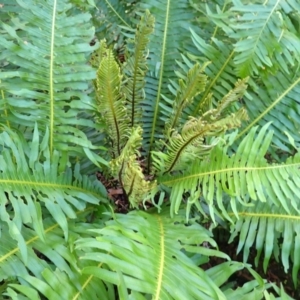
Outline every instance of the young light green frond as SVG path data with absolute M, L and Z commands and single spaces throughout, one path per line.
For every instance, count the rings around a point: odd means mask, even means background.
M 105 39 L 101 40 L 99 44 L 100 44 L 98 49 L 93 53 L 90 59 L 90 62 L 93 67 L 98 69 L 103 58 L 107 56 L 107 44 Z
M 49 135 L 47 130 L 45 136 L 42 141 L 39 141 L 39 133 L 36 126 L 33 135 L 32 143 L 28 143 L 21 137 L 4 126 L 5 131 L 0 134 L 0 205 L 2 212 L 0 217 L 0 221 L 7 223 L 11 237 L 17 241 L 22 255 L 25 259 L 27 255 L 27 249 L 23 235 L 21 234 L 22 224 L 26 224 L 32 226 L 40 238 L 44 239 L 43 217 L 41 211 L 41 207 L 45 207 L 57 222 L 64 232 L 66 240 L 68 237 L 68 225 L 67 218 L 76 218 L 76 213 L 74 211 L 84 209 L 87 203 L 97 203 L 101 200 L 106 202 L 105 196 L 106 192 L 104 188 L 100 182 L 86 176 L 82 176 L 79 172 L 79 164 L 74 166 L 74 170 L 67 168 L 61 172 L 59 171 L 61 162 L 60 153 L 56 151 L 50 160 L 50 150 L 48 144 Z
M 114 57 L 112 50 L 107 49 L 101 60 L 97 73 L 96 87 L 98 111 L 106 125 L 106 132 L 112 148 L 112 157 L 116 157 L 120 155 L 123 147 L 124 147 L 127 139 L 127 134 L 130 123 L 125 106 L 125 99 L 121 89 L 121 82 L 122 78 L 120 68 Z
M 300 263 L 299 250 L 300 252 L 300 219 L 299 212 L 300 202 L 298 198 L 298 210 L 296 210 L 288 200 L 287 204 L 289 208 L 289 213 L 280 205 L 278 206 L 270 201 L 255 203 L 255 205 L 247 207 L 237 204 L 236 210 L 238 214 L 239 220 L 234 215 L 234 213 L 230 213 L 234 220 L 231 229 L 232 233 L 229 243 L 239 234 L 239 243 L 237 251 L 243 250 L 243 259 L 245 262 L 248 260 L 251 246 L 255 248 L 257 252 L 255 260 L 255 266 L 259 264 L 262 251 L 264 254 L 263 265 L 265 273 L 272 254 L 277 260 L 281 259 L 286 273 L 292 263 L 292 272 L 294 285 L 297 286 Z
M 170 137 L 169 142 L 166 146 L 167 151 L 166 154 L 161 154 L 153 151 L 154 166 L 161 174 L 165 174 L 177 169 L 178 168 L 182 170 L 189 165 L 189 163 L 198 158 L 207 154 L 218 142 L 217 136 L 219 136 L 228 130 L 240 127 L 242 121 L 247 119 L 247 115 L 246 110 L 242 109 L 237 112 L 223 118 L 220 118 L 220 114 L 216 115 L 214 110 L 209 111 L 202 117 L 196 118 L 192 118 L 185 123 L 180 133 L 174 131 Z M 204 139 L 211 136 L 215 138 L 212 143 L 207 143 Z
M 171 198 L 172 207 L 170 211 L 176 213 L 182 200 L 183 195 L 188 191 L 191 195 L 200 193 L 208 204 L 212 213 L 216 204 L 220 209 L 224 217 L 231 219 L 228 215 L 227 210 L 224 206 L 223 193 L 228 194 L 231 198 L 230 203 L 233 211 L 237 214 L 236 207 L 237 201 L 246 205 L 249 199 L 264 202 L 268 201 L 281 206 L 284 211 L 290 213 L 289 204 L 299 212 L 298 204 L 300 200 L 298 191 L 297 193 L 300 178 L 299 174 L 300 158 L 299 151 L 295 156 L 288 159 L 282 164 L 269 164 L 264 157 L 270 145 L 272 138 L 272 132 L 268 130 L 269 124 L 266 124 L 258 133 L 255 138 L 257 127 L 253 128 L 240 144 L 235 154 L 231 156 L 226 155 L 226 147 L 221 147 L 217 146 L 211 151 L 210 156 L 203 160 L 196 162 L 182 175 L 163 177 L 157 182 L 172 187 Z
M 6 61 L 5 69 L 0 73 L 1 89 L 5 90 L 5 98 L 0 100 L 8 110 L 8 114 L 1 113 L 1 122 L 9 122 L 12 127 L 18 127 L 23 126 L 33 128 L 36 121 L 43 133 L 49 127 L 49 142 L 51 154 L 56 149 L 65 151 L 71 145 L 79 145 L 85 147 L 92 148 L 92 143 L 86 137 L 83 129 L 89 121 L 85 119 L 80 119 L 78 114 L 84 109 L 91 110 L 91 99 L 86 92 L 89 86 L 89 81 L 95 77 L 95 72 L 87 63 L 87 57 L 94 49 L 88 44 L 94 35 L 94 30 L 89 22 L 91 14 L 79 12 L 71 14 L 72 5 L 66 0 L 59 1 L 55 0 L 40 1 L 34 0 L 17 0 L 18 9 L 14 18 L 10 18 L 10 22 L 4 22 L 0 24 L 1 30 L 7 33 L 0 36 L 1 52 L 1 61 Z M 74 149 L 76 154 L 82 154 L 81 146 L 79 150 Z M 81 128 L 74 126 L 74 119 Z
M 167 121 L 166 126 L 166 135 L 169 136 L 172 130 L 178 128 L 178 127 L 182 113 L 185 107 L 189 105 L 194 99 L 197 95 L 204 91 L 207 81 L 207 76 L 203 74 L 205 68 L 208 63 L 202 66 L 202 67 L 198 64 L 196 64 L 189 70 L 184 78 L 180 78 L 177 87 L 177 93 L 175 98 L 172 102 L 173 109 L 171 115 Z
M 215 38 L 212 39 L 213 44 L 210 44 L 196 33 L 195 31 L 191 30 L 192 38 L 194 44 L 198 51 L 197 55 L 205 56 L 201 60 L 205 59 L 213 62 L 205 67 L 205 72 L 208 77 L 208 82 L 205 91 L 202 95 L 202 99 L 193 105 L 190 109 L 191 113 L 190 114 L 195 117 L 198 116 L 202 103 L 208 98 L 211 93 L 212 101 L 215 104 L 233 89 L 238 77 L 235 72 L 235 66 L 233 61 L 234 53 L 233 47 L 231 44 L 223 42 Z
M 145 14 L 142 16 L 137 28 L 134 41 L 134 45 L 133 52 L 127 54 L 124 64 L 123 72 L 124 76 L 123 81 L 123 89 L 126 96 L 126 103 L 130 117 L 131 122 L 131 126 L 137 125 L 141 125 L 141 120 L 142 112 L 140 106 L 141 101 L 143 101 L 145 97 L 144 87 L 145 85 L 145 78 L 147 71 L 147 62 L 146 51 L 148 50 L 149 36 L 153 31 L 155 18 L 146 10 Z
M 247 83 L 249 78 L 246 78 L 242 80 L 238 80 L 235 84 L 235 87 L 227 94 L 226 94 L 220 102 L 218 102 L 216 109 L 216 115 L 218 115 L 222 114 L 223 111 L 227 109 L 230 104 L 237 101 L 243 96 L 246 91 L 247 87 Z
M 112 175 L 119 179 L 124 189 L 132 207 L 137 207 L 144 199 L 151 189 L 155 187 L 156 182 L 151 182 L 146 180 L 144 175 L 139 161 L 138 160 L 140 157 L 139 150 L 142 145 L 142 131 L 141 127 L 136 127 L 138 128 L 133 128 L 128 140 L 119 157 L 111 161 L 110 164 Z

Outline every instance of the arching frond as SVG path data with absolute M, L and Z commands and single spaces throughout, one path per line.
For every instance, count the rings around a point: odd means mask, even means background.
M 247 80 L 241 80 L 236 83 L 235 88 L 225 95 L 222 100 L 218 103 L 217 107 L 206 112 L 200 118 L 191 118 L 185 123 L 180 132 L 175 131 L 174 127 L 170 133 L 169 139 L 165 144 L 167 151 L 166 153 L 158 152 L 153 152 L 154 165 L 156 169 L 162 173 L 167 173 L 175 169 L 177 164 L 178 164 L 182 172 L 185 168 L 179 161 L 183 160 L 185 166 L 188 166 L 189 162 L 206 154 L 216 145 L 217 141 L 216 139 L 210 144 L 204 141 L 205 138 L 212 136 L 215 138 L 223 134 L 226 130 L 236 128 L 240 126 L 242 121 L 247 119 L 246 111 L 242 109 L 235 113 L 230 115 L 226 115 L 226 111 L 232 102 L 237 101 L 245 92 L 247 85 L 245 84 Z
M 298 147 L 300 146 L 299 127 L 300 129 L 300 103 L 299 99 L 300 93 L 300 77 L 296 72 L 294 76 L 283 73 L 285 72 L 278 71 L 275 75 L 267 74 L 261 76 L 261 83 L 249 82 L 250 89 L 248 96 L 249 100 L 245 101 L 245 106 L 249 113 L 250 121 L 248 125 L 239 133 L 238 138 L 242 137 L 246 133 L 254 126 L 258 124 L 261 126 L 267 122 L 272 122 L 270 126 L 274 131 L 274 135 L 273 142 L 275 146 L 285 151 L 290 151 L 287 141 L 285 133 L 286 132 L 293 136 Z
M 275 257 L 277 261 L 281 260 L 286 273 L 292 263 L 292 273 L 294 285 L 297 286 L 298 276 L 300 265 L 300 259 L 299 255 L 300 247 L 300 218 L 299 213 L 300 203 L 299 199 L 290 199 L 287 202 L 289 212 L 285 211 L 282 205 L 275 205 L 271 199 L 267 198 L 267 202 L 259 202 L 247 207 L 237 204 L 236 210 L 238 215 L 239 220 L 232 214 L 234 221 L 231 228 L 232 234 L 229 243 L 239 234 L 239 243 L 237 253 L 243 249 L 243 258 L 246 263 L 248 259 L 251 246 L 256 249 L 257 253 L 255 260 L 256 267 L 258 265 L 262 252 L 264 253 L 263 266 L 265 272 L 266 272 L 271 256 Z M 294 209 L 292 202 L 298 200 L 298 209 Z
M 202 195 L 210 207 L 212 218 L 215 204 L 220 208 L 224 217 L 230 219 L 227 212 L 227 208 L 224 207 L 223 192 L 227 193 L 231 198 L 230 203 L 233 211 L 237 214 L 236 207 L 236 203 L 240 202 L 247 205 L 249 199 L 266 202 L 268 196 L 268 201 L 281 206 L 284 211 L 290 213 L 288 202 L 292 205 L 293 208 L 299 211 L 299 195 L 297 187 L 300 179 L 299 173 L 300 159 L 299 152 L 295 156 L 287 159 L 285 163 L 281 164 L 269 164 L 264 157 L 270 145 L 272 137 L 272 132 L 267 130 L 270 124 L 266 124 L 258 133 L 257 137 L 255 137 L 257 127 L 253 128 L 240 144 L 235 154 L 230 157 L 226 153 L 226 147 L 215 147 L 208 158 L 201 161 L 195 161 L 188 171 L 181 175 L 166 177 L 162 177 L 158 182 L 168 186 L 172 187 L 171 198 L 172 207 L 171 211 L 176 213 L 182 201 L 183 195 L 188 192 L 191 196 L 190 201 L 198 201 L 196 195 Z
M 112 285 L 107 283 L 105 284 L 95 277 L 80 273 L 81 268 L 89 266 L 98 266 L 98 264 L 86 261 L 78 261 L 78 257 L 81 253 L 74 250 L 73 244 L 74 240 L 80 237 L 88 238 L 95 235 L 89 230 L 101 227 L 101 222 L 93 223 L 86 223 L 86 219 L 92 211 L 91 209 L 76 212 L 77 220 L 69 223 L 70 238 L 66 242 L 63 232 L 58 223 L 54 222 L 52 218 L 44 218 L 45 234 L 45 241 L 41 240 L 34 230 L 32 226 L 27 226 L 22 228 L 22 232 L 28 251 L 27 259 L 25 260 L 20 253 L 21 249 L 17 244 L 9 235 L 9 231 L 7 225 L 0 221 L 0 225 L 2 229 L 0 249 L 0 280 L 16 279 L 0 294 L 10 296 L 14 299 L 20 299 L 11 296 L 22 295 L 27 296 L 27 299 L 41 299 L 39 295 L 42 295 L 50 300 L 61 299 L 86 300 L 91 299 L 91 295 L 98 298 L 107 300 L 114 299 L 114 291 Z
M 208 77 L 208 81 L 207 86 L 205 90 L 201 95 L 201 99 L 196 102 L 191 106 L 190 111 L 190 115 L 194 116 L 194 117 L 198 115 L 201 106 L 203 102 L 211 93 L 212 102 L 216 105 L 234 86 L 238 78 L 234 70 L 234 64 L 233 60 L 234 54 L 233 46 L 230 44 L 220 40 L 213 38 L 211 44 L 206 41 L 201 37 L 193 30 L 191 30 L 192 38 L 194 44 L 198 51 L 197 58 L 191 57 L 195 59 L 208 60 L 212 62 L 205 69 L 205 73 Z
M 171 117 L 168 112 L 167 121 L 165 126 L 167 138 L 171 133 L 171 131 L 180 127 L 180 120 L 182 117 L 184 109 L 193 102 L 194 98 L 199 94 L 204 91 L 207 81 L 207 77 L 203 74 L 204 70 L 208 63 L 201 66 L 196 64 L 188 70 L 186 75 L 178 71 L 176 73 L 178 77 L 180 77 L 178 84 L 174 82 L 170 88 L 172 91 L 174 88 L 175 99 L 167 99 L 168 103 L 172 103 Z
M 106 192 L 102 184 L 94 179 L 83 176 L 79 173 L 79 165 L 75 166 L 74 170 L 67 168 L 64 170 L 60 170 L 61 159 L 59 152 L 55 151 L 50 160 L 50 152 L 48 144 L 49 136 L 48 130 L 43 139 L 39 141 L 39 133 L 36 126 L 33 135 L 33 141 L 29 144 L 15 133 L 8 129 L 0 134 L 0 203 L 1 211 L 0 220 L 7 223 L 11 237 L 18 241 L 18 245 L 24 258 L 26 257 L 27 249 L 24 237 L 21 233 L 22 224 L 26 224 L 34 229 L 41 239 L 44 240 L 44 231 L 43 218 L 41 209 L 44 205 L 62 229 L 67 240 L 68 238 L 68 225 L 67 218 L 76 218 L 75 210 L 80 210 L 85 208 L 87 203 L 92 203 L 97 204 L 101 200 L 106 202 L 105 196 Z
M 279 66 L 284 67 L 288 74 L 289 73 L 287 61 L 291 62 L 294 60 L 300 63 L 300 49 L 299 51 L 300 42 L 292 23 L 286 19 L 288 18 L 283 16 L 284 12 L 293 10 L 300 11 L 300 4 L 294 1 L 289 1 L 269 0 L 262 4 L 246 3 L 245 4 L 240 1 L 234 1 L 231 10 L 234 14 L 231 26 L 234 30 L 228 35 L 237 41 L 234 51 L 238 53 L 234 59 L 238 72 L 239 76 L 244 77 L 251 75 L 260 73 L 259 69 L 272 68 L 277 70 Z
M 154 161 L 155 166 L 162 174 L 169 173 L 176 168 L 176 164 L 180 170 L 184 171 L 183 166 L 189 167 L 189 162 L 207 154 L 218 142 L 217 138 L 210 144 L 206 144 L 204 139 L 211 136 L 216 137 L 221 135 L 229 129 L 240 127 L 242 121 L 248 119 L 245 110 L 241 110 L 236 113 L 221 119 L 216 119 L 211 122 L 207 122 L 204 118 L 190 119 L 184 126 L 180 134 L 176 132 L 171 135 L 169 145 L 167 145 L 167 152 L 165 153 L 153 152 L 153 155 L 157 157 Z
M 139 299 L 146 299 L 150 296 L 154 299 L 228 299 L 219 287 L 236 271 L 243 268 L 244 264 L 229 263 L 213 270 L 205 272 L 195 264 L 188 255 L 197 254 L 204 258 L 208 255 L 214 255 L 226 258 L 222 252 L 200 246 L 206 241 L 214 246 L 214 242 L 209 236 L 209 232 L 196 223 L 186 226 L 183 222 L 182 214 L 172 218 L 168 217 L 169 209 L 164 209 L 161 214 L 151 214 L 143 212 L 132 212 L 126 215 L 116 215 L 116 220 L 108 222 L 105 229 L 95 231 L 98 236 L 94 239 L 82 239 L 77 242 L 76 249 L 82 249 L 85 253 L 81 259 L 105 263 L 106 267 L 87 267 L 83 269 L 83 273 L 93 275 L 104 281 L 118 285 L 120 291 L 123 283 L 131 292 L 140 294 Z M 241 288 L 241 293 L 246 294 L 259 285 L 257 281 L 248 291 Z M 264 290 L 262 281 L 260 278 L 260 289 Z M 222 269 L 223 279 L 218 275 Z M 175 272 L 181 276 L 174 276 Z M 235 292 L 231 291 L 234 297 Z

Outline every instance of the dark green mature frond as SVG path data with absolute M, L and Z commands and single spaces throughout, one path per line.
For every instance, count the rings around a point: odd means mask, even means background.
M 230 10 L 234 13 L 231 26 L 233 31 L 228 35 L 237 41 L 235 45 L 235 52 L 238 52 L 234 59 L 239 76 L 244 77 L 251 75 L 260 73 L 260 69 L 271 68 L 277 70 L 281 65 L 289 74 L 289 64 L 294 65 L 294 62 L 300 63 L 300 40 L 297 36 L 295 28 L 285 15 L 285 12 L 300 11 L 300 4 L 296 1 L 290 1 L 268 0 L 262 4 L 244 3 L 241 1 L 233 1 L 233 5 Z
M 88 89 L 88 81 L 95 77 L 95 73 L 87 63 L 87 57 L 93 50 L 89 43 L 95 33 L 89 22 L 91 15 L 86 13 L 80 13 L 70 16 L 68 11 L 73 7 L 65 0 L 61 1 L 53 0 L 44 1 L 30 0 L 26 1 L 18 0 L 18 6 L 22 8 L 16 18 L 10 19 L 16 26 L 11 26 L 6 23 L 1 23 L 0 27 L 8 33 L 10 37 L 6 39 L 6 35 L 1 35 L 0 42 L 3 49 L 1 59 L 9 63 L 0 74 L 1 89 L 5 90 L 4 97 L 0 101 L 0 108 L 7 108 L 7 114 L 1 113 L 1 122 L 7 122 L 14 127 L 25 126 L 33 129 L 35 122 L 38 122 L 40 130 L 44 133 L 49 127 L 49 141 L 51 154 L 55 149 L 66 150 L 69 146 L 78 145 L 91 148 L 91 142 L 87 140 L 83 131 L 75 126 L 89 127 L 92 122 L 86 119 L 79 119 L 78 114 L 82 109 L 91 110 L 91 100 L 84 91 Z M 81 147 L 73 147 L 72 151 L 78 154 L 83 152 Z
M 147 61 L 146 52 L 148 49 L 149 35 L 153 32 L 154 26 L 154 18 L 147 10 L 141 19 L 138 25 L 133 43 L 134 48 L 132 53 L 128 52 L 125 59 L 123 70 L 124 77 L 123 88 L 126 97 L 128 110 L 131 122 L 131 126 L 137 125 L 141 125 L 141 120 L 142 112 L 140 107 L 140 103 L 144 100 L 145 96 L 144 88 L 145 84 L 145 77 L 147 70 Z
M 236 209 L 239 219 L 234 216 L 234 213 L 230 213 L 234 221 L 231 229 L 232 233 L 229 243 L 239 234 L 239 243 L 237 253 L 243 249 L 243 259 L 246 263 L 248 259 L 251 247 L 255 248 L 257 252 L 254 265 L 258 266 L 262 252 L 264 252 L 263 269 L 266 272 L 272 254 L 277 261 L 281 260 L 286 273 L 292 263 L 292 273 L 294 285 L 297 286 L 298 276 L 300 265 L 300 258 L 299 254 L 300 248 L 300 220 L 299 211 L 300 203 L 299 199 L 289 199 L 287 202 L 289 213 L 286 212 L 281 205 L 275 205 L 272 200 L 267 198 L 267 202 L 261 202 L 255 203 L 251 206 L 247 207 L 237 204 Z M 293 200 L 298 200 L 298 209 L 295 209 L 292 204 Z
M 164 102 L 162 95 L 172 99 L 171 92 L 167 89 L 170 78 L 176 80 L 174 60 L 179 59 L 181 54 L 190 43 L 189 27 L 194 19 L 195 15 L 189 3 L 184 0 L 175 1 L 167 0 L 162 1 L 158 0 L 152 1 L 141 1 L 141 7 L 150 11 L 155 17 L 156 23 L 154 33 L 150 36 L 148 65 L 149 71 L 146 80 L 147 84 L 145 89 L 146 95 L 146 99 L 144 103 L 144 115 L 143 119 L 145 144 L 145 148 L 149 152 L 155 148 L 154 144 L 156 139 L 161 137 L 160 128 L 164 126 L 164 122 L 161 117 L 162 115 L 161 110 L 164 109 L 160 105 Z
M 198 116 L 200 109 L 202 105 L 207 99 L 211 97 L 211 101 L 215 104 L 219 102 L 234 86 L 238 78 L 239 77 L 235 74 L 234 67 L 235 67 L 233 62 L 234 52 L 232 44 L 221 41 L 216 38 L 212 38 L 212 44 L 207 43 L 203 38 L 198 35 L 195 31 L 191 30 L 193 43 L 199 52 L 197 56 L 202 55 L 198 59 L 204 61 L 208 60 L 214 63 L 209 64 L 205 69 L 205 73 L 208 77 L 208 82 L 205 91 L 201 96 L 200 101 L 194 103 L 189 110 L 191 115 L 195 117 Z
M 81 259 L 100 263 L 99 267 L 87 267 L 83 269 L 83 274 L 90 274 L 104 281 L 118 286 L 119 295 L 123 295 L 124 299 L 134 295 L 138 299 L 145 300 L 151 297 L 156 300 L 163 299 L 196 299 L 210 300 L 231 299 L 238 300 L 243 296 L 251 298 L 258 295 L 262 296 L 269 285 L 265 285 L 261 277 L 248 266 L 242 263 L 226 262 L 204 272 L 199 266 L 207 261 L 208 256 L 215 256 L 228 259 L 227 255 L 211 248 L 217 246 L 210 236 L 210 233 L 196 222 L 191 220 L 189 225 L 184 223 L 184 211 L 182 210 L 174 218 L 170 218 L 168 208 L 164 208 L 160 214 L 137 211 L 124 215 L 116 215 L 115 220 L 107 222 L 105 228 L 101 230 L 94 230 L 98 238 L 81 239 L 76 242 L 76 249 L 81 249 L 84 253 Z M 239 288 L 234 290 L 224 285 L 231 275 L 246 267 L 256 280 Z M 212 247 L 208 248 L 204 247 L 203 243 L 209 243 Z M 197 261 L 192 258 L 197 257 Z
M 50 150 L 48 145 L 49 137 L 47 130 L 44 137 L 40 142 L 38 129 L 35 128 L 32 141 L 29 144 L 16 134 L 7 128 L 0 135 L 0 201 L 1 213 L 0 220 L 7 223 L 9 228 L 11 237 L 18 241 L 18 245 L 23 256 L 26 257 L 27 247 L 23 236 L 21 233 L 22 224 L 29 224 L 36 232 L 40 238 L 44 240 L 44 234 L 43 217 L 40 209 L 44 205 L 62 229 L 67 240 L 68 238 L 68 225 L 67 218 L 76 218 L 75 210 L 81 210 L 85 208 L 87 203 L 97 204 L 101 200 L 106 202 L 105 196 L 106 192 L 104 188 L 100 182 L 86 176 L 82 176 L 79 172 L 79 165 L 74 166 L 74 170 L 67 168 L 64 170 L 60 171 L 61 160 L 60 153 L 55 150 L 51 160 L 50 157 Z
M 274 130 L 274 134 L 273 143 L 279 148 L 285 151 L 291 151 L 287 145 L 286 132 L 293 136 L 298 147 L 300 146 L 300 139 L 299 135 L 300 125 L 300 100 L 300 77 L 298 73 L 294 73 L 294 77 L 283 72 L 279 71 L 275 75 L 267 74 L 262 74 L 260 83 L 249 82 L 249 92 L 247 96 L 249 99 L 245 103 L 251 121 L 241 132 L 238 137 L 242 136 L 250 130 L 254 126 L 258 124 L 262 126 L 267 122 L 272 122 L 270 128 Z
M 117 39 L 118 46 L 123 46 L 124 42 L 124 37 L 122 33 L 122 27 L 131 28 L 137 9 L 138 4 L 131 0 L 130 1 L 118 0 L 95 0 L 95 4 L 97 8 L 93 12 L 93 22 L 96 29 L 96 33 L 95 33 L 99 40 L 107 39 L 108 44 L 115 43 Z
M 237 57 L 242 56 L 246 59 L 247 53 L 253 51 L 253 57 L 249 57 L 249 64 L 256 68 L 257 76 L 250 78 L 245 101 L 241 100 L 247 109 L 251 122 L 239 135 L 240 137 L 258 123 L 261 127 L 267 122 L 273 121 L 271 126 L 274 131 L 274 143 L 276 147 L 288 152 L 284 131 L 289 131 L 299 146 L 299 112 L 298 108 L 299 64 L 299 48 L 300 39 L 291 22 L 287 20 L 288 16 L 283 11 L 293 12 L 299 4 L 289 1 L 284 2 L 287 7 L 283 7 L 282 1 L 277 1 L 278 5 L 275 10 L 275 1 L 266 1 L 265 5 L 257 4 L 260 9 L 257 14 L 266 15 L 272 5 L 276 12 L 269 23 L 265 18 L 266 29 L 262 27 L 263 18 L 257 24 L 256 13 L 250 14 L 240 23 L 240 15 L 243 9 L 251 8 L 254 4 L 244 3 L 234 1 L 234 5 L 242 10 L 238 13 L 233 10 L 229 13 L 234 15 L 233 23 L 237 25 L 236 32 L 242 31 L 244 36 L 241 41 L 238 36 L 231 36 L 234 31 L 226 29 L 230 42 L 219 36 L 213 38 L 211 45 L 192 30 L 192 36 L 194 43 L 201 55 L 214 63 L 207 66 L 205 72 L 210 80 L 201 100 L 191 111 L 192 116 L 196 116 L 201 104 L 211 92 L 213 103 L 217 102 L 230 90 L 232 85 L 240 75 L 236 69 L 246 65 L 237 63 Z M 281 26 L 282 37 L 278 40 L 276 48 L 268 39 L 259 38 L 258 43 L 253 45 L 253 38 L 257 37 L 257 31 L 266 30 L 267 34 L 273 35 L 268 26 L 274 23 L 274 18 L 284 18 L 273 28 Z M 258 57 L 266 50 L 260 50 L 254 46 L 267 47 L 270 52 L 262 57 L 271 61 L 272 65 L 259 67 L 262 63 Z M 223 15 L 215 14 L 212 20 L 223 29 L 219 22 L 226 22 L 230 26 L 229 17 L 226 10 Z M 240 42 L 248 43 L 247 50 L 237 53 L 235 47 Z M 241 25 L 245 22 L 250 26 L 245 28 Z M 247 76 L 253 72 L 242 73 Z M 292 34 L 290 38 L 285 38 L 288 34 Z
M 266 124 L 260 131 L 255 138 L 257 127 L 252 128 L 248 135 L 241 142 L 235 154 L 230 157 L 226 153 L 226 147 L 222 147 L 216 146 L 211 152 L 209 157 L 199 162 L 194 161 L 193 165 L 185 173 L 175 176 L 163 177 L 157 182 L 172 187 L 171 198 L 172 207 L 171 212 L 176 213 L 182 201 L 183 195 L 187 192 L 191 194 L 190 201 L 198 201 L 194 195 L 202 196 L 208 204 L 210 208 L 212 218 L 215 204 L 221 209 L 223 216 L 231 220 L 224 205 L 223 191 L 231 197 L 230 203 L 233 211 L 238 215 L 236 209 L 236 203 L 239 202 L 246 204 L 250 199 L 264 202 L 268 201 L 281 206 L 284 211 L 290 212 L 288 200 L 294 209 L 299 210 L 299 198 L 298 187 L 300 178 L 299 174 L 300 158 L 299 153 L 282 164 L 269 164 L 264 157 L 270 145 L 272 137 L 272 131 L 267 132 L 269 124 Z
M 128 118 L 127 111 L 125 107 L 125 96 L 122 92 L 121 85 L 122 78 L 120 68 L 114 57 L 112 50 L 106 49 L 103 54 L 97 73 L 96 85 L 97 101 L 97 109 L 103 120 L 106 124 L 105 130 L 112 147 L 112 157 L 116 157 L 120 155 L 127 139 L 127 135 L 130 124 L 130 119 Z M 101 47 L 106 48 L 105 42 L 101 42 Z

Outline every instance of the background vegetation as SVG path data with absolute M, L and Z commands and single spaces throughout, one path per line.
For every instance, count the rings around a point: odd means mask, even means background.
M 0 234 L 0 294 L 3 299 L 290 299 L 299 283 L 300 247 L 299 187 L 300 183 L 300 108 L 300 70 L 300 4 L 294 0 L 238 1 L 149 0 L 145 1 L 47 0 L 2 0 L 0 4 Z M 261 264 L 266 273 L 271 262 L 285 271 L 292 282 L 269 283 L 257 273 Z M 232 251 L 220 251 L 228 237 L 242 254 L 242 261 L 234 261 Z M 247 280 L 241 281 L 236 278 L 246 270 Z M 288 287 L 290 296 L 283 290 Z

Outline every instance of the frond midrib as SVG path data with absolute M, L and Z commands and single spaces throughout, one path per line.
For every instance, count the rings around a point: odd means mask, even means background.
M 217 174 L 234 172 L 245 171 L 261 171 L 265 170 L 289 168 L 300 167 L 300 162 L 294 162 L 296 163 L 291 163 L 279 165 L 266 166 L 262 167 L 242 167 L 230 168 L 222 169 L 206 172 L 197 173 L 186 175 L 181 175 L 180 177 L 172 179 L 168 179 L 164 180 L 163 177 L 159 182 L 159 183 L 167 185 L 175 185 L 173 184 L 183 181 L 181 180 L 198 179 L 205 176 L 209 176 Z
M 33 188 L 31 189 L 36 189 L 36 187 L 45 188 L 59 189 L 63 190 L 68 191 L 72 190 L 73 191 L 81 192 L 88 195 L 92 195 L 99 198 L 99 194 L 96 193 L 91 191 L 90 190 L 75 186 L 48 182 L 44 182 L 28 181 L 24 180 L 4 179 L 0 179 L 0 185 L 4 185 L 8 184 L 16 186 L 29 187 Z
M 157 300 L 161 299 L 160 296 L 161 291 L 162 287 L 163 280 L 163 276 L 165 264 L 165 240 L 164 235 L 165 237 L 163 222 L 162 223 L 162 219 L 160 216 L 156 216 L 159 225 L 160 245 L 160 255 L 158 269 L 157 287 L 153 299 Z
M 239 217 L 255 217 L 260 219 L 262 218 L 278 220 L 277 219 L 289 220 L 300 221 L 300 216 L 298 215 L 283 214 L 267 213 L 262 213 L 248 212 L 242 211 L 244 212 L 239 211 L 237 212 Z M 236 214 L 232 212 L 228 212 L 228 215 L 234 218 L 236 217 Z
M 151 130 L 150 141 L 148 157 L 148 170 L 150 170 L 150 165 L 151 161 L 150 157 L 152 148 L 153 148 L 154 138 L 158 116 L 159 101 L 161 96 L 161 92 L 163 81 L 164 68 L 165 56 L 168 31 L 170 8 L 170 0 L 168 0 L 167 3 L 166 8 L 164 32 L 163 39 L 162 48 L 161 63 L 160 67 L 159 80 L 157 93 L 155 101 L 154 115 L 153 117 Z
M 286 89 L 272 104 L 259 115 L 243 130 L 236 136 L 235 140 L 237 140 L 242 136 L 248 131 L 252 128 L 253 128 L 255 124 L 271 111 L 280 101 L 284 99 L 284 97 L 296 87 L 300 82 L 300 77 Z
M 54 53 L 55 31 L 56 9 L 57 4 L 57 0 L 54 0 L 53 5 L 52 22 L 51 26 L 50 57 L 49 78 L 49 97 L 50 95 L 49 103 L 50 107 L 49 118 L 49 142 L 50 154 L 51 156 L 53 152 L 54 138 Z

